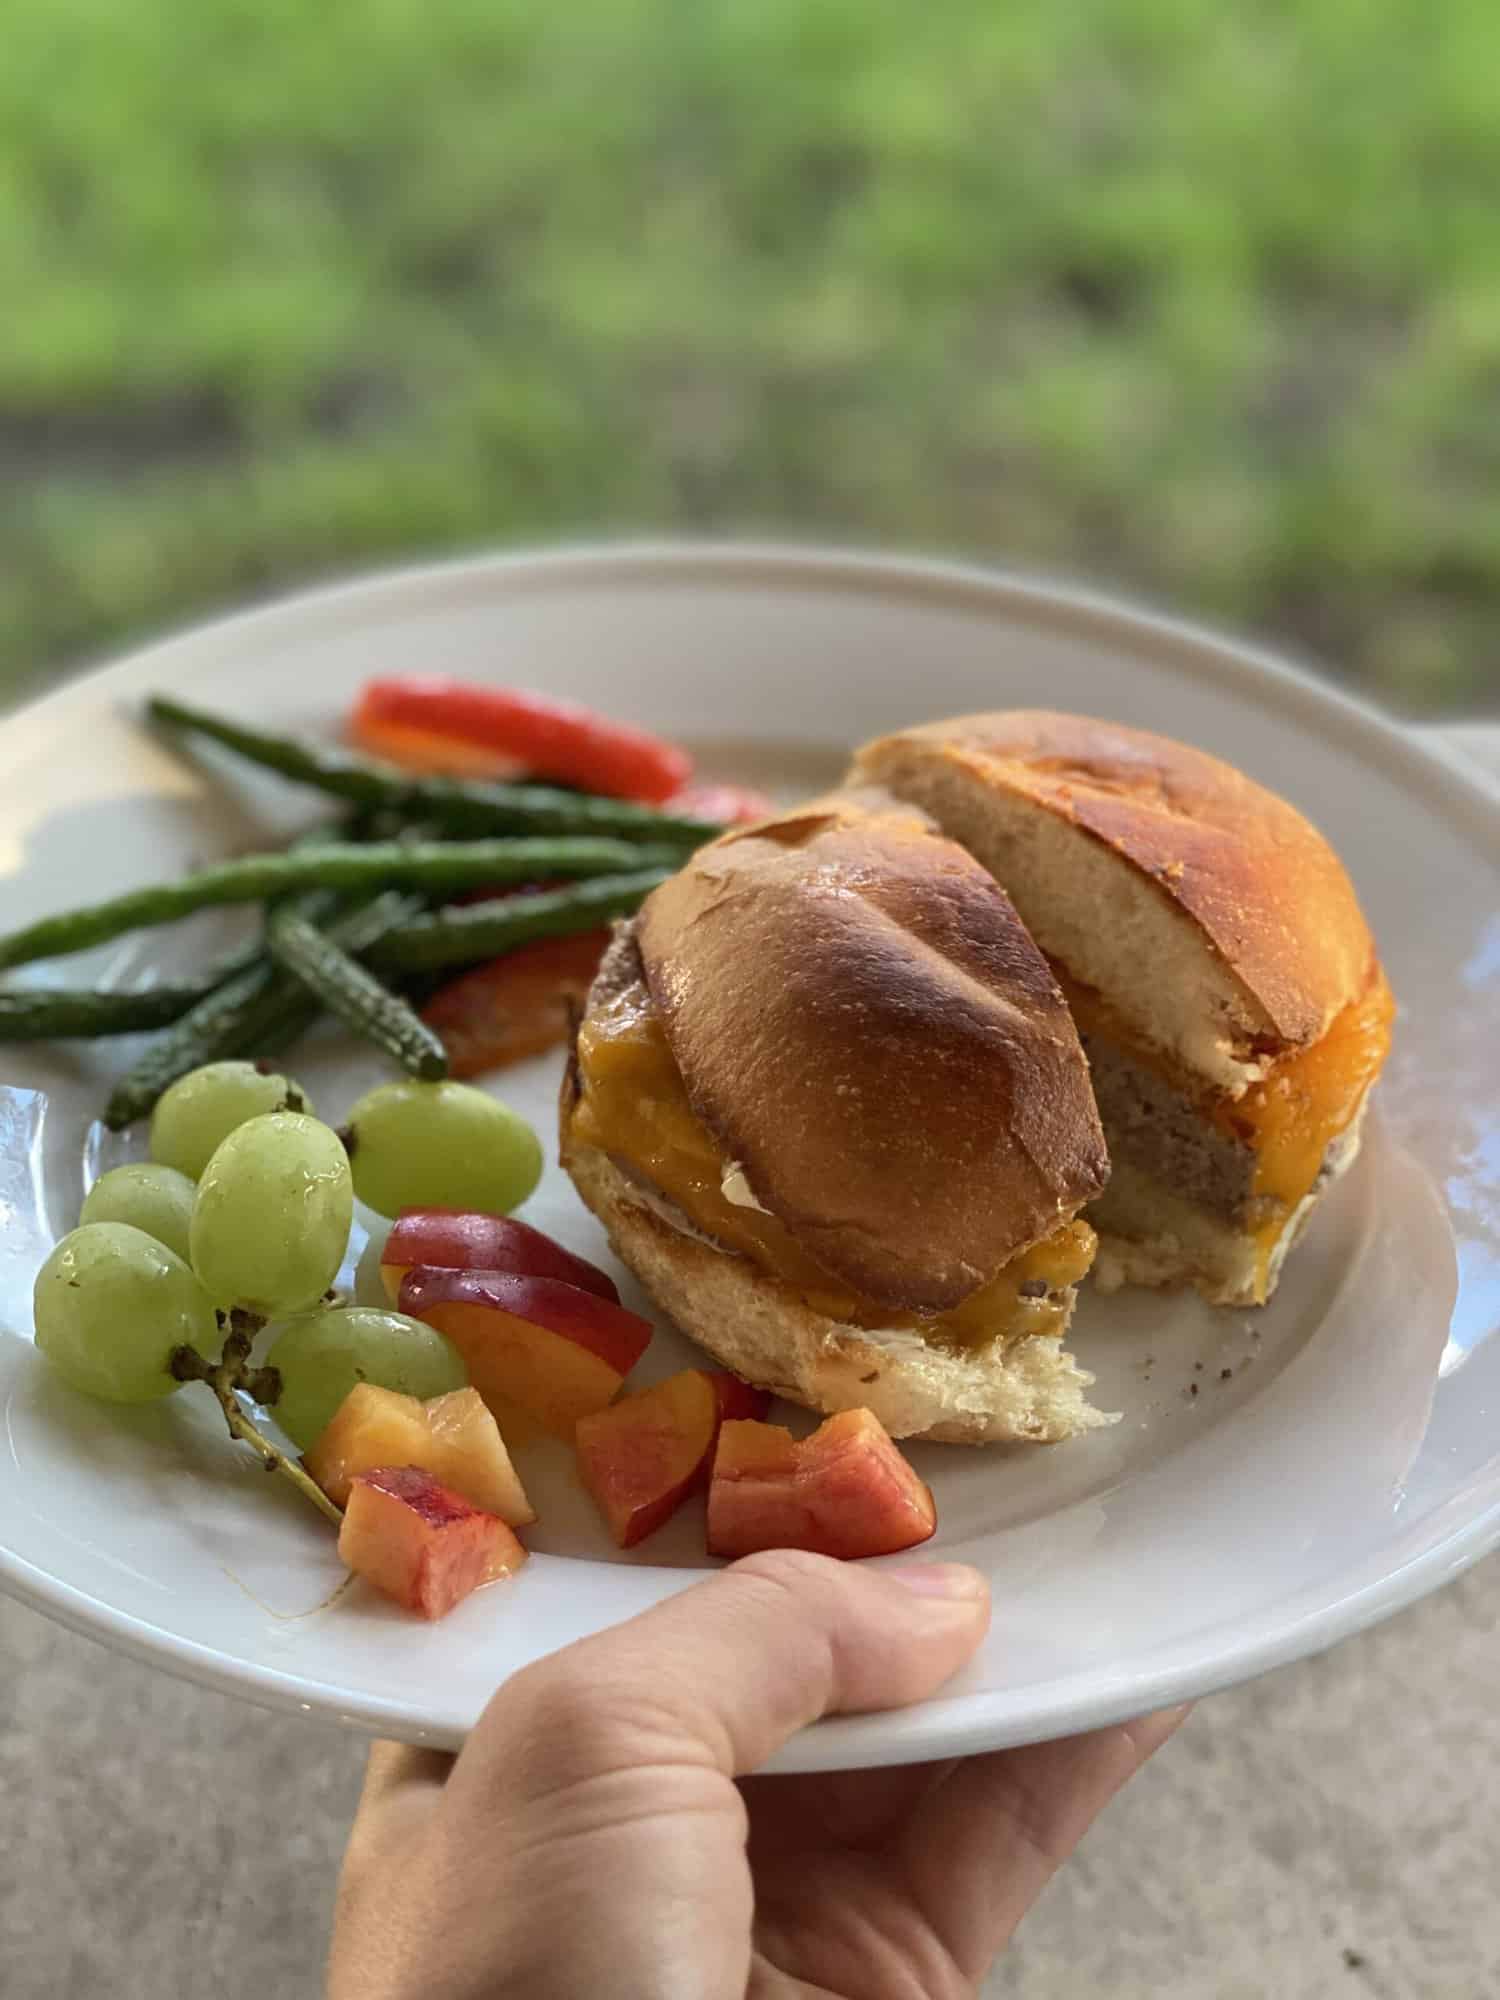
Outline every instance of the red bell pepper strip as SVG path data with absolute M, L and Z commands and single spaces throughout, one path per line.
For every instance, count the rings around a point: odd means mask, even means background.
M 453 1077 L 470 1077 L 540 1054 L 566 1039 L 570 1007 L 581 1007 L 610 938 L 610 931 L 601 929 L 570 936 L 545 939 L 520 947 L 445 984 L 422 1008 L 422 1018 L 442 1039 Z
M 689 785 L 666 802 L 672 812 L 713 822 L 726 827 L 750 824 L 773 815 L 777 809 L 773 800 L 766 794 L 754 788 L 707 780 Z
M 356 715 L 350 733 L 355 743 L 365 752 L 416 775 L 498 781 L 518 779 L 522 769 L 514 757 L 453 737 Z
M 523 690 L 489 687 L 444 678 L 404 677 L 372 680 L 363 689 L 351 723 L 352 736 L 361 746 L 416 768 L 408 759 L 441 754 L 440 745 L 455 745 L 504 760 L 531 775 L 606 795 L 658 805 L 682 789 L 691 774 L 691 760 L 683 750 L 642 730 L 610 720 L 586 708 Z

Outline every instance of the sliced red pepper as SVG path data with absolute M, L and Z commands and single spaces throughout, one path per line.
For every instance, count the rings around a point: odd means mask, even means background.
M 363 747 L 410 765 L 411 756 L 436 756 L 438 744 L 455 744 L 502 759 L 534 776 L 605 794 L 658 805 L 682 789 L 691 774 L 691 759 L 680 748 L 637 728 L 610 720 L 587 708 L 524 690 L 489 687 L 444 678 L 404 677 L 372 680 L 363 689 L 351 723 L 352 737 Z
M 563 1041 L 568 1031 L 570 1005 L 581 1007 L 611 934 L 603 929 L 572 936 L 538 940 L 457 977 L 432 996 L 422 1010 L 422 1018 L 442 1038 L 454 1077 L 470 1077 L 540 1054 Z
M 774 800 L 755 788 L 706 780 L 686 787 L 667 801 L 668 809 L 676 814 L 698 818 L 723 826 L 746 825 L 772 816 L 777 809 Z
M 363 716 L 357 711 L 351 727 L 351 738 L 367 753 L 417 775 L 502 780 L 515 779 L 522 769 L 515 758 L 457 738 Z

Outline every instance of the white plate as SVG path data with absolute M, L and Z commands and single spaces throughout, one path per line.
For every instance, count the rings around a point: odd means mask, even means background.
M 1395 1052 L 1363 1160 L 1319 1216 L 1270 1310 L 1233 1315 L 1146 1294 L 1084 1299 L 1074 1341 L 1121 1425 L 1051 1450 L 915 1450 L 939 1502 L 939 1550 L 980 1563 L 994 1581 L 995 1629 L 981 1656 L 941 1697 L 912 1712 L 820 1724 L 787 1748 L 782 1768 L 820 1768 L 934 1757 L 1070 1732 L 1215 1688 L 1331 1643 L 1452 1576 L 1500 1538 L 1500 1089 L 1500 812 L 1494 790 L 1333 693 L 1238 645 L 1074 592 L 940 565 L 758 550 L 624 549 L 460 564 L 378 578 L 195 631 L 91 676 L 7 722 L 0 740 L 0 929 L 290 827 L 305 798 L 271 782 L 213 789 L 147 740 L 130 718 L 142 694 L 158 686 L 279 728 L 332 727 L 366 674 L 413 668 L 536 685 L 594 703 L 698 744 L 711 768 L 797 793 L 837 772 L 847 745 L 894 724 L 989 706 L 1046 703 L 1167 730 L 1230 757 L 1314 814 L 1350 864 L 1403 1004 Z M 435 1629 L 401 1617 L 360 1585 L 325 1607 L 340 1574 L 323 1524 L 231 1449 L 200 1392 L 136 1414 L 90 1405 L 50 1379 L 29 1342 L 29 1279 L 49 1244 L 74 1221 L 107 1077 L 126 1049 L 0 1050 L 0 1581 L 79 1629 L 211 1685 L 409 1739 L 456 1744 L 506 1673 L 683 1585 L 702 1567 L 701 1516 L 688 1512 L 638 1560 L 615 1558 L 562 1464 L 531 1468 L 545 1506 L 536 1557 L 515 1584 L 481 1593 Z M 57 982 L 193 961 L 204 920 L 38 971 Z M 375 1060 L 328 1036 L 296 1060 L 321 1106 L 335 1109 L 379 1071 Z M 602 1235 L 555 1169 L 525 1213 L 587 1255 L 605 1257 Z M 505 1092 L 550 1132 L 551 1063 L 508 1079 Z M 661 1332 L 642 1374 L 681 1366 L 686 1344 Z

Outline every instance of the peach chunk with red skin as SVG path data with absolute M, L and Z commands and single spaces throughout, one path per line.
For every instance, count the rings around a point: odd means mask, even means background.
M 740 1377 L 727 1370 L 705 1370 L 713 1384 L 719 1408 L 719 1422 L 744 1419 L 762 1420 L 766 1417 L 773 1399 L 770 1391 L 743 1381 Z
M 481 1585 L 515 1574 L 526 1559 L 526 1552 L 506 1523 L 474 1505 L 417 1467 L 386 1467 L 360 1474 L 353 1481 L 339 1537 L 339 1553 L 345 1564 L 405 1608 L 429 1620 L 439 1619 Z
M 536 1518 L 491 1412 L 472 1386 L 425 1402 L 369 1383 L 356 1384 L 304 1457 L 305 1469 L 336 1505 L 344 1506 L 356 1476 L 390 1465 L 418 1467 L 513 1528 L 531 1524 Z
M 579 1420 L 575 1437 L 580 1474 L 618 1547 L 633 1547 L 663 1524 L 684 1500 L 706 1482 L 720 1426 L 727 1413 L 764 1415 L 770 1396 L 721 1371 L 688 1369 Z
M 713 1466 L 708 1499 L 708 1547 L 711 1554 L 733 1558 L 769 1548 L 795 1548 L 847 1559 L 890 1554 L 926 1541 L 936 1530 L 936 1513 L 931 1492 L 908 1464 L 873 1413 L 860 1408 L 831 1416 L 811 1437 L 798 1441 L 788 1431 L 761 1422 L 732 1420 L 722 1425 Z
M 401 1310 L 439 1329 L 461 1353 L 471 1380 L 504 1429 L 508 1415 L 518 1408 L 570 1443 L 578 1419 L 608 1405 L 650 1342 L 651 1323 L 599 1295 L 557 1279 L 505 1273 L 416 1267 L 407 1273 L 398 1296 Z
M 440 1208 L 406 1209 L 394 1221 L 381 1254 L 381 1275 L 390 1297 L 396 1299 L 407 1271 L 419 1266 L 480 1271 L 506 1271 L 518 1274 L 554 1278 L 592 1292 L 612 1303 L 618 1303 L 618 1289 L 607 1273 L 555 1242 L 552 1238 L 513 1217 Z

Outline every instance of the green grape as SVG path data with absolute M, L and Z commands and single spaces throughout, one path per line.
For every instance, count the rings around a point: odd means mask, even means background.
M 356 1194 L 373 1209 L 392 1218 L 406 1207 L 440 1207 L 506 1214 L 533 1193 L 542 1173 L 542 1151 L 535 1132 L 514 1111 L 481 1091 L 453 1081 L 428 1083 L 410 1079 L 378 1086 L 359 1100 L 349 1118 L 349 1146 Z
M 168 1088 L 159 1100 L 151 1117 L 149 1149 L 152 1161 L 171 1166 L 195 1180 L 200 1177 L 217 1148 L 234 1129 L 252 1117 L 280 1111 L 311 1113 L 313 1108 L 305 1092 L 293 1079 L 276 1072 L 263 1073 L 253 1062 L 227 1059 L 192 1070 Z
M 218 1350 L 215 1310 L 202 1284 L 185 1262 L 146 1232 L 117 1221 L 84 1224 L 59 1242 L 38 1273 L 34 1291 L 35 1343 L 71 1387 L 108 1401 L 135 1405 L 167 1396 L 180 1386 L 168 1369 L 173 1350 L 188 1343 L 209 1357 Z
M 173 1167 L 155 1164 L 125 1164 L 106 1173 L 91 1187 L 80 1210 L 80 1225 L 109 1221 L 130 1225 L 163 1244 L 184 1262 L 188 1262 L 190 1221 L 196 1190 L 193 1181 Z
M 275 1341 L 267 1360 L 282 1373 L 282 1388 L 273 1410 L 278 1424 L 303 1452 L 310 1448 L 352 1388 L 362 1381 L 423 1399 L 464 1388 L 469 1378 L 460 1354 L 442 1334 L 419 1321 L 393 1311 L 355 1306 L 323 1310 L 299 1319 Z
M 210 1294 L 222 1303 L 242 1306 L 267 1318 L 304 1309 L 316 1303 L 335 1277 L 347 1248 L 352 1217 L 352 1190 L 348 1158 L 336 1134 L 310 1116 L 280 1111 L 248 1119 L 225 1138 L 204 1169 L 193 1210 L 190 1239 L 193 1266 Z

